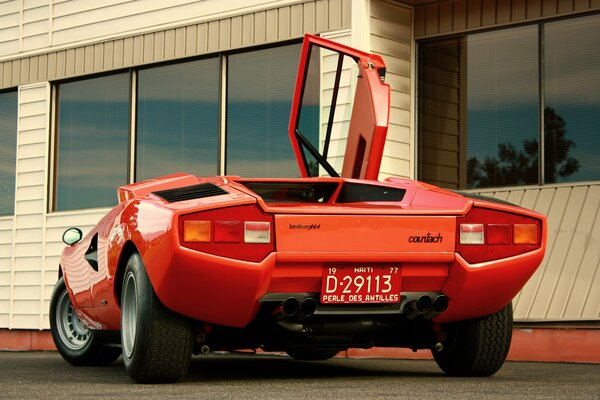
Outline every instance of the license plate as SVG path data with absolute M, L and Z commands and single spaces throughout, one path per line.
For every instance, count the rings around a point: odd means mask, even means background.
M 400 268 L 393 266 L 375 267 L 345 266 L 325 267 L 322 280 L 321 295 L 321 304 L 358 304 L 381 303 L 398 303 L 400 300 L 400 289 L 401 283 Z

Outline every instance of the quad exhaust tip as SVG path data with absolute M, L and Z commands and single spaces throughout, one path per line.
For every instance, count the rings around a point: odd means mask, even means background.
M 280 308 L 281 315 L 287 318 L 295 317 L 299 317 L 304 318 L 313 316 L 316 311 L 317 303 L 315 299 L 311 297 L 307 297 L 303 299 L 299 300 L 294 297 L 290 297 L 282 302 Z

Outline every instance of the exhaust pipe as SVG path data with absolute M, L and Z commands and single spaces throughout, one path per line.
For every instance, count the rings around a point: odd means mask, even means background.
M 449 305 L 449 301 L 448 297 L 444 295 L 439 295 L 434 301 L 432 305 L 433 312 L 434 311 L 440 313 L 446 311 Z
M 446 311 L 449 305 L 449 301 L 448 297 L 444 295 L 440 295 L 433 301 L 431 310 L 423 316 L 426 319 L 430 319 L 435 317 L 445 311 Z
M 286 317 L 291 317 L 297 314 L 299 309 L 299 303 L 297 299 L 293 297 L 291 297 L 287 299 L 281 304 L 281 313 Z
M 432 306 L 432 298 L 426 295 L 421 295 L 418 299 L 410 301 L 405 308 L 406 319 L 412 320 L 430 311 Z
M 301 316 L 305 317 L 309 317 L 313 316 L 315 312 L 317 307 L 317 303 L 314 299 L 310 297 L 305 297 L 300 304 L 300 312 Z

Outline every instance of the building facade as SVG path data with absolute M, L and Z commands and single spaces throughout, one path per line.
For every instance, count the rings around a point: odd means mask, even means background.
M 74 225 L 88 231 L 116 201 L 116 186 L 182 170 L 199 175 L 225 174 L 261 177 L 298 175 L 286 131 L 302 34 L 313 33 L 382 55 L 388 67 L 386 81 L 392 88 L 390 123 L 380 177 L 396 176 L 414 178 L 450 188 L 486 194 L 540 211 L 548 216 L 548 251 L 543 264 L 514 301 L 517 321 L 576 323 L 600 321 L 600 137 L 600 57 L 596 49 L 600 36 L 600 0 L 307 0 L 164 0 L 8 0 L 0 1 L 0 269 L 0 330 L 47 330 L 49 299 L 56 280 L 63 230 Z

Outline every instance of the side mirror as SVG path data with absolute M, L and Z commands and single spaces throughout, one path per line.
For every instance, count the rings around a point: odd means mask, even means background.
M 83 237 L 83 235 L 82 231 L 78 228 L 68 228 L 64 233 L 62 237 L 63 242 L 68 245 L 72 245 L 81 241 Z

